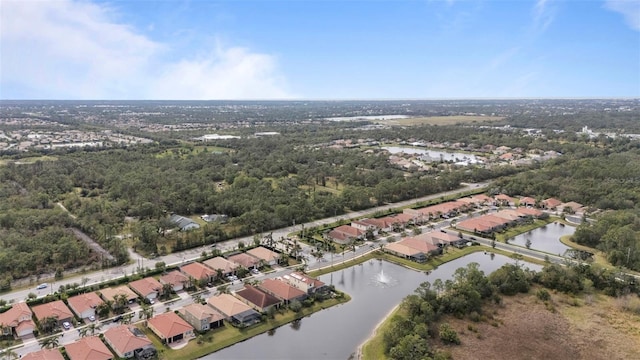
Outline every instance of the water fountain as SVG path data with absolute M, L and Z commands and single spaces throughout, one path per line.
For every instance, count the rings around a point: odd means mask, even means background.
M 376 280 L 381 283 L 385 284 L 389 283 L 390 279 L 389 277 L 385 275 L 383 270 L 379 270 L 381 271 L 376 275 Z
M 397 284 L 397 281 L 389 275 L 385 274 L 383 270 L 381 269 L 373 278 L 371 283 L 375 286 L 384 288 L 393 286 Z

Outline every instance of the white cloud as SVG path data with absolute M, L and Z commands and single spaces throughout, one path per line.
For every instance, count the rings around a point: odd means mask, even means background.
M 0 85 L 2 98 L 103 99 L 145 99 L 282 98 L 291 96 L 284 90 L 284 80 L 278 75 L 275 58 L 266 54 L 258 54 L 246 49 L 216 47 L 212 56 L 194 59 L 195 54 L 190 54 L 171 62 L 164 62 L 162 57 L 170 55 L 171 49 L 168 45 L 148 38 L 132 27 L 119 22 L 117 12 L 108 6 L 72 0 L 34 1 L 2 0 L 0 15 Z
M 628 26 L 637 31 L 640 31 L 640 0 L 605 0 L 605 8 L 623 15 Z
M 549 5 L 552 2 L 549 0 L 537 0 L 534 6 L 533 13 L 534 28 L 536 32 L 543 32 L 550 26 L 553 21 L 555 17 L 555 11 L 553 7 Z

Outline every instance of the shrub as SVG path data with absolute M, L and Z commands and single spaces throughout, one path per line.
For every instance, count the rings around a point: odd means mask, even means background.
M 442 323 L 439 328 L 439 336 L 441 340 L 445 343 L 454 344 L 460 344 L 460 340 L 457 332 L 447 323 Z
M 551 299 L 549 292 L 545 289 L 539 289 L 536 293 L 536 295 L 539 299 L 543 301 L 547 301 Z

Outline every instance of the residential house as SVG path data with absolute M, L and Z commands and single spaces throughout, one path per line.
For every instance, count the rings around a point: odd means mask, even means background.
M 516 199 L 505 194 L 497 194 L 499 195 L 495 195 L 496 204 L 502 206 L 515 206 L 515 203 Z
M 113 302 L 112 307 L 116 308 L 118 306 L 115 301 L 117 296 L 124 296 L 128 304 L 134 303 L 139 296 L 130 289 L 130 288 L 125 285 L 123 285 L 113 288 L 105 288 L 98 291 L 102 297 L 104 301 L 109 301 Z
M 460 222 L 455 225 L 456 228 L 462 230 L 476 233 L 487 234 L 503 229 L 510 221 L 510 220 L 490 214 L 486 215 L 483 215 L 479 217 L 473 218 L 468 219 Z
M 14 334 L 19 337 L 21 337 L 32 334 L 35 328 L 35 324 L 32 319 L 32 311 L 25 302 L 20 302 L 12 305 L 10 309 L 3 313 L 0 313 L 0 335 L 6 336 L 10 336 Z
M 104 343 L 96 336 L 87 337 L 81 338 L 72 343 L 67 344 L 64 346 L 67 355 L 70 360 L 110 360 L 114 359 L 114 356 Z
M 235 275 L 237 270 L 239 266 L 237 263 L 230 261 L 220 256 L 204 261 L 203 264 L 216 271 L 217 274 L 218 270 L 221 272 L 221 276 L 224 278 L 228 276 Z
M 184 339 L 188 340 L 194 337 L 194 328 L 188 323 L 174 312 L 166 312 L 155 316 L 147 321 L 148 328 L 154 332 L 160 339 L 163 343 L 168 344 L 180 341 Z
M 475 200 L 477 205 L 494 205 L 495 201 L 494 199 L 484 194 L 477 194 L 470 197 Z
M 197 330 L 201 332 L 220 327 L 224 325 L 224 316 L 210 307 L 199 303 L 192 303 L 179 310 L 181 314 L 187 322 Z
M 186 265 L 180 267 L 180 271 L 186 275 L 191 277 L 198 281 L 201 280 L 209 282 L 215 280 L 216 276 L 216 272 L 208 267 L 200 263 L 196 262 L 193 262 Z
M 175 214 L 174 214 L 169 217 L 169 221 L 176 226 L 180 228 L 181 231 L 186 231 L 200 228 L 200 225 L 193 220 L 186 217 Z
M 544 214 L 541 210 L 533 208 L 523 207 L 521 207 L 516 210 L 521 216 L 525 217 L 534 218 L 538 218 L 540 217 Z
M 84 319 L 88 318 L 92 316 L 96 316 L 96 310 L 97 306 L 105 302 L 95 292 L 91 292 L 78 295 L 68 298 L 67 302 L 69 306 L 78 317 Z
M 364 232 L 366 234 L 367 231 L 371 231 L 371 233 L 375 236 L 377 236 L 380 229 L 378 225 L 371 221 L 369 221 L 373 219 L 363 219 L 359 220 L 355 220 L 351 222 L 351 227 L 353 227 Z
M 278 308 L 282 303 L 282 301 L 276 297 L 265 292 L 251 285 L 245 285 L 245 287 L 235 293 L 235 296 L 248 305 L 253 307 L 258 311 L 263 312 L 267 312 L 271 308 Z
M 519 201 L 519 205 L 527 207 L 535 207 L 536 203 L 537 203 L 535 199 L 531 197 L 522 197 Z
M 545 209 L 552 210 L 556 210 L 557 207 L 563 203 L 559 200 L 554 198 L 549 198 L 542 201 L 541 202 L 541 207 Z
M 558 209 L 564 211 L 562 212 L 575 213 L 579 213 L 583 211 L 583 205 L 579 203 L 575 202 L 568 202 L 562 204 L 558 206 Z
M 120 326 L 113 327 L 104 332 L 104 340 L 111 348 L 119 358 L 131 358 L 135 356 L 136 358 L 141 359 L 151 358 L 153 354 L 157 354 L 157 351 L 149 338 L 140 330 L 134 326 L 126 325 L 118 325 Z
M 272 251 L 262 246 L 258 246 L 258 247 L 248 250 L 246 253 L 260 260 L 267 265 L 272 266 L 277 264 L 280 257 L 279 253 Z
M 365 232 L 349 225 L 344 225 L 337 227 L 332 230 L 328 233 L 328 237 L 335 242 L 343 245 L 362 238 Z
M 57 349 L 44 349 L 37 351 L 28 353 L 20 357 L 21 360 L 65 360 L 60 350 L 56 348 Z
M 226 320 L 236 326 L 242 327 L 251 325 L 260 321 L 262 315 L 235 297 L 229 294 L 220 294 L 207 299 L 207 304 L 220 313 L 225 316 Z
M 292 300 L 296 300 L 301 301 L 307 298 L 307 293 L 299 289 L 292 286 L 286 282 L 281 279 L 266 279 L 260 283 L 259 288 L 263 291 L 278 298 L 282 300 L 284 304 L 289 304 Z
M 240 253 L 228 257 L 227 260 L 232 262 L 247 269 L 258 269 L 261 260 L 253 256 L 246 253 Z
M 73 313 L 71 311 L 65 304 L 62 300 L 52 301 L 54 302 L 45 303 L 31 308 L 37 320 L 42 323 L 44 319 L 52 317 L 57 319 L 58 326 L 62 325 L 63 322 L 71 322 L 74 317 Z
M 323 292 L 327 290 L 327 287 L 325 283 L 317 279 L 308 276 L 308 275 L 298 272 L 294 272 L 283 276 L 282 279 L 292 286 L 301 290 L 305 292 L 310 295 L 319 292 Z
M 228 220 L 228 216 L 223 214 L 206 214 L 201 216 L 201 219 L 207 222 L 219 222 L 224 223 Z
M 188 276 L 184 274 L 178 270 L 174 270 L 164 275 L 159 278 L 159 282 L 164 285 L 165 284 L 170 284 L 172 287 L 172 291 L 177 292 L 183 290 L 186 284 L 188 284 L 189 280 Z
M 466 241 L 455 235 L 440 231 L 433 231 L 431 232 L 424 233 L 418 236 L 418 238 L 423 238 L 428 241 L 432 244 L 439 247 L 452 246 L 457 246 Z
M 129 283 L 129 287 L 135 291 L 139 295 L 144 298 L 148 300 L 153 300 L 157 298 L 161 295 L 162 291 L 162 285 L 159 281 L 152 277 L 147 277 Z

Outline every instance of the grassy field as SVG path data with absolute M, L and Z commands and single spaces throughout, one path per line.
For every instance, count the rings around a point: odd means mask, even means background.
M 8 164 L 9 163 L 13 162 L 17 164 L 32 164 L 38 161 L 57 161 L 58 159 L 57 157 L 44 155 L 44 156 L 33 157 L 29 157 L 15 160 L 13 159 L 0 159 L 0 166 L 4 166 Z
M 409 126 L 428 125 L 449 125 L 462 124 L 486 122 L 493 122 L 502 120 L 505 117 L 487 116 L 467 116 L 462 115 L 458 116 L 443 116 L 421 117 L 408 118 L 404 119 L 382 120 L 374 121 L 381 124 Z

